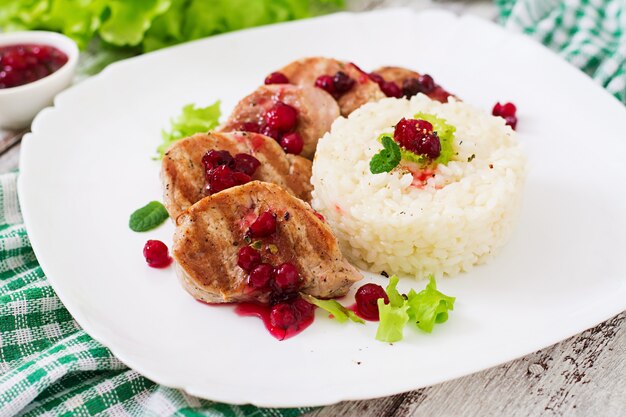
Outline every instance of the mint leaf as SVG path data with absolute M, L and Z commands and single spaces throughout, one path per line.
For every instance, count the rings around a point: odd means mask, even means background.
M 336 320 L 341 323 L 345 322 L 349 319 L 354 322 L 364 324 L 365 322 L 352 311 L 347 309 L 335 300 L 321 300 L 307 294 L 301 293 L 302 298 L 306 301 L 328 312 L 333 315 Z
M 193 104 L 189 104 L 184 106 L 180 115 L 175 118 L 171 119 L 171 131 L 162 131 L 162 135 L 163 143 L 156 149 L 159 155 L 157 159 L 161 159 L 171 144 L 178 140 L 192 135 L 199 132 L 207 132 L 217 127 L 221 115 L 220 104 L 219 100 L 206 107 L 197 107 Z
M 449 297 L 440 292 L 436 288 L 436 283 L 434 278 L 431 274 L 429 283 L 426 288 L 418 293 L 412 290 L 409 293 L 407 297 L 408 312 L 410 321 L 416 323 L 417 327 L 427 332 L 431 332 L 435 323 L 442 323 L 448 320 L 448 311 L 454 308 L 455 297 Z
M 377 154 L 373 156 L 370 162 L 370 170 L 372 174 L 377 174 L 385 172 L 389 172 L 399 164 L 401 159 L 401 155 L 400 148 L 390 135 L 384 134 L 379 138 L 384 148 Z
M 129 220 L 129 225 L 130 229 L 136 232 L 143 232 L 154 229 L 164 222 L 169 216 L 169 215 L 163 204 L 157 201 L 153 201 L 132 213 Z

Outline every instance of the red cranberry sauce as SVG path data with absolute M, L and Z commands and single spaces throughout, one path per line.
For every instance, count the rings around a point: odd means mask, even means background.
M 30 83 L 45 77 L 59 70 L 68 60 L 67 55 L 58 49 L 51 46 L 34 44 L 19 44 L 0 47 L 0 89 L 14 87 Z
M 143 254 L 145 258 L 147 263 L 150 267 L 157 268 L 164 268 L 168 266 L 172 263 L 173 259 L 169 255 L 168 249 L 166 245 L 162 242 L 158 240 L 148 240 L 145 245 L 143 249 Z
M 424 94 L 435 100 L 446 103 L 448 98 L 451 94 L 437 84 L 431 76 L 427 74 L 423 74 L 416 77 L 405 78 L 400 85 L 392 81 L 386 81 L 383 77 L 376 73 L 370 73 L 369 76 L 371 80 L 377 83 L 386 96 L 399 98 L 401 97 L 410 98 L 420 93 Z
M 239 316 L 252 316 L 259 317 L 263 322 L 266 328 L 272 336 L 279 340 L 284 340 L 292 337 L 300 333 L 313 323 L 314 319 L 314 311 L 315 307 L 301 298 L 298 298 L 290 304 L 283 303 L 272 306 L 250 303 L 241 303 L 236 306 L 235 311 Z
M 205 195 L 211 195 L 224 190 L 235 186 L 244 184 L 252 180 L 252 176 L 260 165 L 260 161 L 254 157 L 248 154 L 242 153 L 237 154 L 233 157 L 228 151 L 222 150 L 210 150 L 202 157 L 202 162 L 205 172 Z
M 507 125 L 509 125 L 512 129 L 516 130 L 517 121 L 516 112 L 517 110 L 514 104 L 509 102 L 502 104 L 498 102 L 494 106 L 492 111 L 492 115 L 501 117 L 505 119 Z
M 298 154 L 302 151 L 303 145 L 303 141 L 300 135 L 296 131 L 298 124 L 298 111 L 293 107 L 281 101 L 275 101 L 272 106 L 261 115 L 258 120 L 245 122 L 238 126 L 237 130 L 259 133 L 272 138 L 276 140 L 287 153 Z
M 352 89 L 355 84 L 355 80 L 350 77 L 343 71 L 338 71 L 333 75 L 322 75 L 317 78 L 315 82 L 315 86 L 324 90 L 330 94 L 336 99 L 338 99 Z
M 399 145 L 407 150 L 419 155 L 423 155 L 432 160 L 436 159 L 440 155 L 441 149 L 441 144 L 436 132 L 434 132 L 432 124 L 427 121 L 423 120 L 407 119 L 403 118 L 396 124 L 394 132 L 394 139 Z
M 272 335 L 280 340 L 293 336 L 312 324 L 315 307 L 304 300 L 298 295 L 303 280 L 297 267 L 288 261 L 272 265 L 271 260 L 277 260 L 276 253 L 269 250 L 279 228 L 278 219 L 275 211 L 267 210 L 259 214 L 249 225 L 244 234 L 244 241 L 253 243 L 238 250 L 237 263 L 247 274 L 247 290 L 249 294 L 260 300 L 268 300 L 263 303 L 245 303 L 238 305 L 236 312 L 241 315 L 248 315 L 257 316 L 261 318 Z M 289 220 L 288 211 L 280 217 L 285 221 Z

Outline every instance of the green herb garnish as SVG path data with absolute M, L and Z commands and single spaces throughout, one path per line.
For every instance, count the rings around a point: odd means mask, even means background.
M 253 241 L 249 246 L 256 250 L 261 250 L 263 245 L 263 242 L 260 240 L 255 240 L 257 241 Z
M 178 140 L 192 135 L 199 132 L 207 132 L 218 125 L 221 114 L 219 99 L 211 105 L 203 108 L 199 107 L 196 108 L 194 104 L 189 104 L 183 107 L 181 113 L 175 118 L 171 118 L 171 128 L 169 132 L 164 130 L 162 132 L 163 143 L 157 149 L 158 157 L 154 159 L 161 159 L 171 144 Z
M 429 283 L 426 288 L 418 293 L 411 289 L 406 298 L 397 291 L 396 287 L 399 279 L 393 274 L 386 289 L 390 303 L 386 305 L 382 299 L 378 299 L 379 315 L 380 321 L 376 336 L 377 340 L 385 342 L 396 342 L 402 340 L 404 327 L 408 322 L 415 323 L 417 327 L 427 332 L 431 332 L 435 323 L 442 323 L 448 320 L 448 311 L 453 310 L 455 298 L 447 296 L 437 290 L 434 276 L 429 277 Z
M 352 311 L 346 308 L 336 301 L 334 300 L 321 300 L 307 294 L 301 293 L 302 298 L 306 301 L 328 312 L 333 315 L 336 320 L 341 323 L 345 322 L 349 319 L 354 322 L 364 324 L 364 320 L 359 317 Z
M 373 156 L 370 162 L 370 170 L 372 174 L 377 174 L 385 172 L 389 172 L 399 164 L 401 159 L 401 152 L 400 148 L 390 135 L 384 134 L 379 138 L 384 148 L 380 152 Z
M 154 229 L 164 222 L 169 216 L 167 211 L 163 204 L 157 201 L 153 201 L 132 213 L 129 220 L 129 225 L 130 229 L 136 232 L 143 232 Z

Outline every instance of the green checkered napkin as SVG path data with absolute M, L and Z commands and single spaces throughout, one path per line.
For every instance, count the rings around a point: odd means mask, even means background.
M 96 415 L 129 416 L 146 415 L 267 417 L 298 416 L 309 409 L 261 409 L 251 406 L 234 406 L 197 399 L 181 391 L 160 386 L 127 368 L 106 348 L 86 334 L 72 318 L 52 289 L 36 260 L 23 224 L 16 192 L 17 173 L 0 175 L 0 417 L 7 417 L 20 413 L 27 416 L 85 416 Z
M 508 29 L 524 32 L 555 51 L 570 63 L 584 71 L 626 105 L 626 0 L 495 0 L 499 10 L 501 23 Z
M 89 336 L 80 328 L 63 306 L 48 283 L 32 252 L 19 209 L 15 187 L 17 174 L 0 175 L 0 417 L 10 416 L 20 413 L 30 416 L 86 415 L 142 415 L 267 416 L 297 416 L 307 409 L 276 410 L 220 404 L 194 398 L 180 391 L 160 386 L 128 369 L 104 347 Z M 568 61 L 585 71 L 619 99 L 626 104 L 626 0 L 496 0 L 501 20 L 505 27 L 526 33 L 555 50 Z

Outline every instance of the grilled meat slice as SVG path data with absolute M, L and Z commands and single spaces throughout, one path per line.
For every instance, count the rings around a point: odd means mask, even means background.
M 322 90 L 312 87 L 302 87 L 286 84 L 268 85 L 260 87 L 254 92 L 243 99 L 238 103 L 227 121 L 216 130 L 226 132 L 236 130 L 249 130 L 248 126 L 262 125 L 265 112 L 271 108 L 280 101 L 296 109 L 298 113 L 296 131 L 302 137 L 304 145 L 301 156 L 311 159 L 314 154 L 318 140 L 329 130 L 332 123 L 339 115 L 339 109 L 334 99 Z
M 276 216 L 277 223 L 276 232 L 270 236 L 261 238 L 257 246 L 262 255 L 262 261 L 275 266 L 288 261 L 297 267 L 301 277 L 300 291 L 321 298 L 331 298 L 345 295 L 353 283 L 362 278 L 361 274 L 345 260 L 339 249 L 337 241 L 328 225 L 320 219 L 309 205 L 291 195 L 275 184 L 253 181 L 241 186 L 234 187 L 204 198 L 192 206 L 180 216 L 174 236 L 173 255 L 177 263 L 177 273 L 187 291 L 198 300 L 211 303 L 240 302 L 248 301 L 269 302 L 271 294 L 267 291 L 252 290 L 247 281 L 248 273 L 237 264 L 239 250 L 248 243 L 244 237 L 249 227 L 260 215 L 268 210 Z
M 310 202 L 312 187 L 310 183 L 311 170 L 312 162 L 299 156 L 285 154 L 281 147 L 273 139 L 260 134 L 245 132 L 235 132 L 225 133 L 211 132 L 197 134 L 174 143 L 165 154 L 162 163 L 161 177 L 163 185 L 165 206 L 171 217 L 176 220 L 179 215 L 191 205 L 205 197 L 205 171 L 201 160 L 208 150 L 226 150 L 234 156 L 239 153 L 247 153 L 258 159 L 261 164 L 252 176 L 254 180 L 270 182 L 280 185 L 297 197 Z
M 373 72 L 381 76 L 386 81 L 394 82 L 402 89 L 405 96 L 410 97 L 420 92 L 425 94 L 432 99 L 443 103 L 447 102 L 449 96 L 455 96 L 433 81 L 431 85 L 420 83 L 420 77 L 425 75 L 405 68 L 389 66 L 378 68 Z
M 306 86 L 314 86 L 316 81 L 319 76 L 326 75 L 334 76 L 339 70 L 343 72 L 355 81 L 354 86 L 346 93 L 338 97 L 337 101 L 342 115 L 347 117 L 350 113 L 368 102 L 375 101 L 385 98 L 385 94 L 381 90 L 377 84 L 369 78 L 367 74 L 351 63 L 346 63 L 332 58 L 316 57 L 309 57 L 292 62 L 278 71 L 284 74 L 289 80 L 291 84 Z

